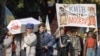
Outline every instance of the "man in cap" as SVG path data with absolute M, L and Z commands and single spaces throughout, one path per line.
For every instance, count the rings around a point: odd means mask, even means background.
M 24 35 L 22 36 L 25 37 L 21 40 L 23 40 L 22 43 L 22 51 L 23 49 L 26 53 L 24 55 L 22 54 L 21 56 L 35 56 L 35 48 L 36 40 L 36 36 L 33 31 L 34 27 L 34 24 L 28 23 L 26 26 L 26 31 Z

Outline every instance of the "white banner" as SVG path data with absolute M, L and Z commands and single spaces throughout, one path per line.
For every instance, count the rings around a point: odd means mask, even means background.
M 97 23 L 96 10 L 96 5 L 94 4 L 56 4 L 57 16 L 58 21 L 58 25 L 59 27 L 68 26 L 82 27 L 98 28 L 97 27 Z
M 22 33 L 26 31 L 26 24 L 30 23 L 34 24 L 34 29 L 33 30 L 35 33 L 38 29 L 38 26 L 41 22 L 35 19 L 35 18 L 30 17 L 28 18 L 24 18 L 20 19 L 12 20 L 7 27 L 9 31 L 13 34 L 17 34 Z

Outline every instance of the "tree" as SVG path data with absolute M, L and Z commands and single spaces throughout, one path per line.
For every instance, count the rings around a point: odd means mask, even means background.
M 0 3 L 0 37 L 4 35 L 4 30 L 5 26 L 4 22 L 5 16 L 5 7 L 4 9 L 5 4 L 5 0 L 1 0 Z

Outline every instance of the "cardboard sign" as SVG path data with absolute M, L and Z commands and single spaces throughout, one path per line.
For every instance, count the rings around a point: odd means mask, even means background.
M 96 10 L 96 5 L 94 4 L 56 4 L 57 17 L 58 21 L 58 26 L 60 27 L 65 26 L 69 26 L 82 27 L 87 27 L 96 28 L 97 27 L 97 23 Z
M 30 23 L 34 24 L 34 28 L 33 31 L 37 31 L 38 30 L 38 26 L 41 22 L 31 17 L 29 18 L 24 18 L 16 20 L 12 20 L 7 27 L 9 31 L 13 34 L 17 34 L 22 33 L 26 31 L 26 24 Z

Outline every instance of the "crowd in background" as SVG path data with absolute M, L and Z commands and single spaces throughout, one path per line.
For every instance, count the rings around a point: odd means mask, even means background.
M 59 34 L 54 35 L 47 33 L 45 26 L 45 24 L 43 23 L 39 25 L 38 30 L 37 32 L 33 32 L 34 28 L 34 24 L 28 23 L 26 26 L 26 32 L 19 34 L 10 34 L 12 33 L 8 30 L 6 30 L 6 34 L 5 35 L 2 39 L 1 41 L 0 39 L 0 56 L 56 56 L 54 55 L 53 54 L 55 49 L 56 51 L 57 49 L 57 56 L 100 56 L 100 48 L 98 43 L 97 42 L 97 34 L 96 36 L 97 30 L 96 32 L 92 31 L 88 31 L 88 32 L 84 34 L 84 39 L 78 35 L 78 33 L 77 29 L 73 29 L 69 30 L 66 32 L 65 33 L 65 28 L 63 27 L 62 26 L 59 30 Z M 99 30 L 98 31 L 99 33 Z M 99 35 L 98 36 L 99 38 Z

